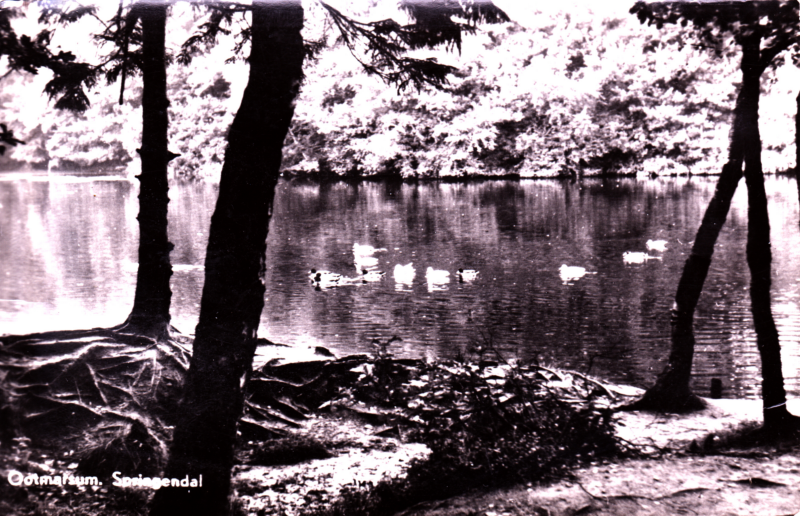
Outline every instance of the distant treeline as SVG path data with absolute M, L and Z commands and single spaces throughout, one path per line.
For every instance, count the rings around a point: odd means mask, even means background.
M 739 56 L 733 43 L 718 56 L 693 44 L 688 31 L 679 27 L 647 28 L 622 9 L 618 18 L 599 19 L 590 13 L 537 13 L 523 21 L 484 27 L 465 37 L 461 52 L 438 51 L 433 56 L 458 68 L 446 91 L 408 89 L 400 92 L 363 73 L 345 46 L 329 35 L 324 49 L 306 63 L 306 78 L 284 150 L 283 172 L 294 175 L 359 178 L 380 175 L 413 178 L 492 176 L 550 177 L 601 174 L 717 174 L 724 160 L 738 77 Z M 129 164 L 138 159 L 141 84 L 134 78 L 119 106 L 119 86 L 99 86 L 92 95 L 92 106 L 83 116 L 57 112 L 46 105 L 45 97 L 21 101 L 40 81 L 18 75 L 4 78 L 0 102 L 3 118 L 25 143 L 0 157 L 0 170 L 29 169 L 74 170 L 137 170 Z M 170 148 L 181 155 L 170 164 L 174 177 L 217 180 L 224 154 L 224 138 L 238 105 L 246 76 L 244 63 L 225 63 L 230 52 L 222 45 L 187 68 L 174 64 L 170 69 Z M 797 70 L 789 62 L 764 74 L 761 114 L 765 170 L 775 172 L 794 167 L 795 85 L 800 85 Z M 186 26 L 192 13 L 177 11 L 168 23 Z

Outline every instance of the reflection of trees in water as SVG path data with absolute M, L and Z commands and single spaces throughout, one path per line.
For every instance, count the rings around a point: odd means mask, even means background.
M 525 190 L 516 182 L 504 182 L 499 184 L 487 185 L 482 189 L 479 198 L 481 206 L 493 206 L 495 213 L 495 218 L 498 230 L 502 232 L 514 232 L 518 227 L 518 206 L 524 205 L 525 195 Z
M 422 318 L 430 308 L 424 294 L 416 289 L 401 301 L 387 294 L 379 303 L 399 303 L 391 309 L 392 324 L 406 328 L 394 330 L 404 336 L 404 342 L 465 341 L 466 310 L 472 309 L 471 324 L 477 328 L 494 326 L 500 342 L 519 342 L 523 355 L 534 355 L 542 349 L 553 355 L 566 340 L 588 351 L 578 357 L 577 367 L 586 367 L 589 355 L 603 355 L 594 360 L 593 372 L 644 382 L 649 367 L 660 367 L 665 347 L 672 286 L 691 232 L 682 221 L 697 219 L 704 202 L 681 196 L 682 190 L 705 196 L 709 191 L 684 180 L 668 181 L 658 187 L 646 182 L 623 180 L 633 186 L 626 188 L 627 196 L 611 208 L 604 197 L 578 193 L 578 187 L 556 182 L 515 182 L 505 188 L 515 195 L 503 195 L 499 184 L 429 185 L 406 185 L 385 204 L 381 185 L 362 185 L 360 195 L 367 197 L 336 217 L 356 217 L 324 232 L 338 234 L 346 243 L 334 245 L 318 234 L 296 248 L 298 254 L 321 246 L 330 260 L 349 250 L 350 240 L 391 248 L 381 262 L 388 267 L 413 260 L 419 269 L 433 261 L 454 267 L 464 263 L 481 269 L 481 279 L 499 278 L 502 283 L 482 284 L 478 291 L 458 291 L 450 284 L 448 314 Z M 664 261 L 640 266 L 625 266 L 620 255 L 658 234 L 670 242 Z M 370 317 L 380 321 L 385 316 L 374 306 L 378 293 L 368 288 L 326 295 L 339 296 L 343 306 L 333 310 L 353 310 L 355 303 L 363 304 L 372 315 L 358 322 L 375 331 L 388 331 L 384 324 L 369 323 Z M 599 274 L 565 289 L 557 277 L 557 267 L 562 263 L 584 266 Z M 506 204 L 515 199 L 518 217 L 515 231 L 500 231 L 496 203 Z M 320 325 L 331 328 L 324 333 L 370 332 L 359 325 L 355 330 L 337 322 L 330 311 Z M 725 281 L 726 274 L 742 274 L 742 263 L 718 270 L 710 281 Z M 722 263 L 736 260 L 735 246 L 726 243 L 736 236 L 726 232 Z M 488 288 L 503 291 L 499 312 L 489 309 Z M 563 201 L 565 189 L 578 201 L 566 208 Z M 374 242 L 360 241 L 361 235 L 370 235 Z M 509 232 L 516 240 L 500 236 Z M 624 363 L 611 357 L 625 358 Z
M 369 352 L 372 337 L 402 336 L 404 342 L 393 345 L 398 353 L 451 355 L 474 334 L 495 322 L 497 341 L 504 345 L 514 341 L 522 358 L 540 355 L 554 362 L 570 359 L 581 372 L 595 354 L 591 373 L 640 385 L 647 384 L 651 369 L 658 371 L 667 352 L 668 318 L 675 284 L 693 237 L 692 221 L 700 220 L 714 180 L 681 178 L 631 183 L 629 198 L 612 209 L 605 197 L 585 193 L 594 180 L 584 179 L 584 188 L 560 181 L 522 181 L 510 183 L 516 201 L 517 229 L 500 231 L 495 200 L 501 183 L 405 184 L 387 201 L 384 183 L 363 183 L 355 195 L 351 184 L 331 184 L 322 202 L 317 184 L 280 183 L 270 235 L 266 303 L 262 322 L 270 339 L 291 344 L 311 341 L 349 352 Z M 127 299 L 119 289 L 132 292 L 131 275 L 119 264 L 124 260 L 135 261 L 135 227 L 129 227 L 137 209 L 132 182 L 71 183 L 0 182 L 3 227 L 18 235 L 29 234 L 23 226 L 36 216 L 44 238 L 24 238 L 12 246 L 0 241 L 0 266 L 13 273 L 0 279 L 0 290 L 35 288 L 48 302 L 77 305 L 89 316 Z M 698 353 L 693 373 L 699 393 L 706 393 L 711 377 L 736 377 L 734 385 L 725 384 L 726 395 L 755 394 L 752 365 L 758 366 L 747 300 L 748 274 L 742 245 L 746 226 L 740 204 L 734 204 L 698 307 Z M 173 185 L 171 238 L 176 244 L 174 263 L 203 264 L 208 217 L 216 195 L 212 185 L 183 183 Z M 387 248 L 378 265 L 390 274 L 380 283 L 315 293 L 307 278 L 311 266 L 354 276 L 353 242 Z M 186 271 L 173 274 L 173 317 L 181 330 L 190 330 L 196 321 L 202 271 Z M 452 282 L 432 299 L 425 286 L 424 271 L 428 265 L 453 272 L 459 267 L 479 269 L 479 280 L 471 284 Z M 653 237 L 669 241 L 663 260 L 636 266 L 624 265 L 621 255 Z M 792 293 L 800 261 L 776 251 L 775 286 Z M 59 252 L 61 228 L 75 228 L 89 240 L 93 252 L 68 256 Z M 418 274 L 412 292 L 395 293 L 392 267 L 414 261 Z M 798 240 L 795 223 L 773 227 L 773 246 L 790 250 Z M 565 287 L 559 279 L 558 269 L 563 262 L 597 272 Z M 425 236 L 418 226 L 409 228 L 403 218 L 415 210 L 430 217 L 433 233 Z M 769 178 L 770 197 L 780 206 L 796 206 L 792 195 L 781 200 L 772 193 L 785 190 L 785 178 Z M 63 300 L 61 296 L 77 283 L 98 284 L 82 294 L 95 297 Z M 790 353 L 795 353 L 797 336 L 790 333 L 784 339 Z M 499 315 L 490 310 L 492 300 L 500 300 Z M 563 352 L 566 340 L 578 353 Z M 565 207 L 566 190 L 574 201 Z M 70 267 L 69 284 L 62 278 Z M 421 317 L 436 309 L 435 317 Z M 796 391 L 794 378 L 788 390 Z

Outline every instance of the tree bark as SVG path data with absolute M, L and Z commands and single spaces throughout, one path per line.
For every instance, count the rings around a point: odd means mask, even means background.
M 743 142 L 745 161 L 745 177 L 748 193 L 748 231 L 746 253 L 751 276 L 751 307 L 757 339 L 757 344 L 762 364 L 762 391 L 764 430 L 779 430 L 794 422 L 794 417 L 787 410 L 781 359 L 779 336 L 771 311 L 771 266 L 772 260 L 768 206 L 761 159 L 761 145 L 758 121 L 758 90 L 760 85 L 757 77 L 751 77 L 741 86 L 754 91 L 750 95 L 754 100 L 748 110 L 745 122 L 747 126 L 747 139 Z
M 796 184 L 798 191 L 798 196 L 800 199 L 800 93 L 797 94 L 796 101 L 795 132 L 796 136 L 796 161 L 795 172 Z
M 170 488 L 157 491 L 150 515 L 195 514 L 221 515 L 227 512 L 237 422 L 242 413 L 244 381 L 251 369 L 260 317 L 264 302 L 264 285 L 266 242 L 275 188 L 279 175 L 283 142 L 289 127 L 303 74 L 303 10 L 299 0 L 280 2 L 254 2 L 252 6 L 252 44 L 249 80 L 229 134 L 218 199 L 212 218 L 205 265 L 205 280 L 193 354 L 184 389 L 178 424 L 174 433 L 165 475 L 171 478 L 197 478 L 203 474 L 203 489 Z
M 751 306 L 757 338 L 757 344 L 762 364 L 762 391 L 764 428 L 768 430 L 780 430 L 790 423 L 794 417 L 786 409 L 786 397 L 782 369 L 779 336 L 771 311 L 771 261 L 770 228 L 768 212 L 768 206 L 760 157 L 760 141 L 752 143 L 756 149 L 749 151 L 746 159 L 745 174 L 748 190 L 748 226 L 747 259 L 751 275 Z
M 658 378 L 655 385 L 646 391 L 642 398 L 627 407 L 633 410 L 652 410 L 668 412 L 684 412 L 702 408 L 705 404 L 691 392 L 690 383 L 694 348 L 693 317 L 710 266 L 715 245 L 728 214 L 732 198 L 743 175 L 743 165 L 747 143 L 758 139 L 758 107 L 760 92 L 760 38 L 757 34 L 741 41 L 743 54 L 741 66 L 743 83 L 738 93 L 730 139 L 728 161 L 723 167 L 713 196 L 707 208 L 693 245 L 691 253 L 685 264 L 679 283 L 672 312 L 671 327 L 672 347 L 667 365 Z
M 172 272 L 169 255 L 173 247 L 168 239 L 167 228 L 168 222 L 167 217 L 169 201 L 167 171 L 171 155 L 168 150 L 168 108 L 165 49 L 165 30 L 168 5 L 164 3 L 135 4 L 142 26 L 142 72 L 143 80 L 142 109 L 143 115 L 142 144 L 139 150 L 142 166 L 142 171 L 138 178 L 140 182 L 139 204 L 140 210 L 137 217 L 140 233 L 137 280 L 133 308 L 126 322 L 119 328 L 123 331 L 130 331 L 159 340 L 167 338 L 169 329 L 171 296 L 170 279 Z

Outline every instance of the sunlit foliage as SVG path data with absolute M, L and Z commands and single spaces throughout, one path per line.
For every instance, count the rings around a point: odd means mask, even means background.
M 375 76 L 366 76 L 322 7 L 311 2 L 304 36 L 307 42 L 320 42 L 314 58 L 305 64 L 306 77 L 284 151 L 284 171 L 301 174 L 331 173 L 360 177 L 383 173 L 409 177 L 437 177 L 481 174 L 570 175 L 601 173 L 715 173 L 724 159 L 738 77 L 738 57 L 734 40 L 717 37 L 714 49 L 699 44 L 688 28 L 666 24 L 662 30 L 644 25 L 622 8 L 618 17 L 598 17 L 590 12 L 533 12 L 529 19 L 479 27 L 460 41 L 460 52 L 442 50 L 411 55 L 456 68 L 444 90 L 408 88 L 401 93 Z M 124 105 L 118 106 L 119 87 L 94 89 L 91 106 L 83 118 L 46 111 L 29 101 L 25 108 L 42 114 L 27 121 L 19 117 L 15 102 L 30 85 L 21 79 L 4 85 L 0 100 L 5 119 L 19 121 L 12 126 L 19 138 L 29 143 L 6 153 L 23 163 L 57 168 L 119 166 L 136 159 L 138 137 L 133 130 L 140 115 L 135 101 L 139 78 L 131 77 Z M 246 74 L 245 62 L 225 63 L 240 45 L 246 25 L 230 25 L 210 52 L 201 40 L 190 67 L 170 66 L 171 144 L 180 155 L 170 168 L 179 177 L 214 179 L 219 172 L 227 129 L 238 105 Z M 768 171 L 787 170 L 794 165 L 794 98 L 800 78 L 794 65 L 787 63 L 765 70 L 761 106 L 764 168 Z M 176 5 L 171 9 L 170 53 L 180 57 L 183 43 L 211 14 Z M 350 13 L 356 19 L 382 19 L 384 4 Z M 210 94 L 221 80 L 230 84 L 230 96 Z

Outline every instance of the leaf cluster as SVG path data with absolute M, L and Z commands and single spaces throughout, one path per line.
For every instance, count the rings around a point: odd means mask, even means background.
M 445 45 L 451 49 L 455 46 L 461 51 L 461 39 L 462 33 L 474 33 L 477 23 L 488 23 L 493 24 L 511 21 L 509 17 L 489 0 L 476 0 L 469 2 L 454 0 L 403 0 L 400 5 L 416 22 L 407 26 L 409 30 L 408 39 L 409 46 L 413 49 L 428 48 L 440 45 Z M 465 22 L 454 21 L 454 17 L 464 19 Z
M 502 368 L 492 367 L 484 368 L 474 362 L 435 369 L 430 372 L 430 387 L 420 394 L 419 417 L 425 423 L 413 434 L 433 450 L 429 460 L 447 468 L 451 476 L 473 478 L 478 485 L 496 485 L 513 482 L 536 480 L 552 475 L 577 462 L 589 461 L 620 451 L 613 436 L 610 409 L 594 406 L 592 392 L 578 398 L 579 408 L 572 407 L 564 391 L 552 388 L 555 378 L 535 369 L 515 366 Z
M 116 15 L 100 34 L 94 36 L 98 41 L 113 44 L 113 51 L 105 57 L 104 68 L 104 74 L 109 84 L 114 82 L 122 76 L 124 82 L 126 75 L 138 72 L 141 68 L 142 60 L 142 29 L 138 23 L 142 8 L 137 5 L 125 12 L 120 4 Z
M 214 46 L 221 35 L 230 35 L 231 31 L 228 27 L 232 25 L 234 16 L 247 9 L 240 5 L 228 2 L 208 2 L 201 5 L 193 6 L 197 9 L 204 7 L 210 11 L 209 18 L 199 26 L 197 30 L 182 44 L 180 52 L 177 57 L 178 64 L 189 65 L 193 58 Z M 236 45 L 235 54 L 240 53 L 244 45 L 245 41 L 249 39 L 249 28 L 241 33 Z
M 91 104 L 85 91 L 94 87 L 100 78 L 104 78 L 110 84 L 120 79 L 120 105 L 122 100 L 127 78 L 140 72 L 142 65 L 142 30 L 140 20 L 151 6 L 138 2 L 124 8 L 121 2 L 113 19 L 103 23 L 103 31 L 93 37 L 101 44 L 112 44 L 112 49 L 101 63 L 96 65 L 78 61 L 73 53 L 61 51 L 54 55 L 50 50 L 53 29 L 43 30 L 34 38 L 24 35 L 17 38 L 9 21 L 11 17 L 19 15 L 17 11 L 4 7 L 0 8 L 0 55 L 8 55 L 11 70 L 36 74 L 40 68 L 49 68 L 53 73 L 53 77 L 44 88 L 50 99 L 58 98 L 55 108 L 81 113 L 86 111 Z M 50 25 L 64 25 L 74 23 L 88 16 L 97 17 L 95 7 L 71 4 L 56 0 L 40 0 L 39 5 L 41 12 L 38 23 Z
M 6 149 L 6 145 L 15 146 L 19 144 L 24 144 L 24 142 L 15 138 L 13 134 L 13 131 L 8 129 L 6 124 L 0 122 L 0 156 L 4 155 Z
M 59 51 L 56 55 L 49 48 L 53 31 L 43 30 L 34 38 L 27 35 L 17 36 L 9 21 L 20 14 L 17 10 L 6 7 L 0 7 L 0 54 L 8 57 L 10 71 L 22 71 L 35 74 L 42 68 L 53 70 L 54 78 L 46 84 L 45 91 L 51 99 L 58 97 L 56 107 L 80 112 L 88 108 L 89 101 L 83 88 L 91 88 L 96 83 L 97 69 L 87 64 L 76 61 L 75 55 L 70 52 Z M 64 20 L 74 20 L 92 12 L 88 7 L 62 13 Z M 46 5 L 41 20 L 47 20 L 60 17 L 55 14 L 55 7 Z
M 745 1 L 705 2 L 653 2 L 649 3 L 639 0 L 631 9 L 631 13 L 636 15 L 641 23 L 648 23 L 660 29 L 666 24 L 681 24 L 684 28 L 691 24 L 694 29 L 694 34 L 700 45 L 710 49 L 719 57 L 726 43 L 726 38 L 732 35 L 739 45 L 746 38 L 757 37 L 765 42 L 759 65 L 761 71 L 772 65 L 775 57 L 784 50 L 794 46 L 794 59 L 797 60 L 798 48 L 797 34 L 800 27 L 800 5 L 796 0 L 784 1 L 773 0 L 754 2 Z
M 320 2 L 332 18 L 334 24 L 339 30 L 341 39 L 369 75 L 376 75 L 389 84 L 395 85 L 401 92 L 410 84 L 419 89 L 426 85 L 441 89 L 447 84 L 447 76 L 454 72 L 455 68 L 437 62 L 434 58 L 422 59 L 406 56 L 409 51 L 443 45 L 450 50 L 454 48 L 461 50 L 462 32 L 474 32 L 476 22 L 498 23 L 509 20 L 506 14 L 488 1 L 461 2 L 453 0 L 438 0 L 432 1 L 406 0 L 399 4 L 415 22 L 404 25 L 392 19 L 369 22 L 360 22 L 346 16 L 325 2 Z M 359 45 L 363 45 L 366 58 L 359 57 Z M 467 22 L 455 21 L 455 16 L 463 18 Z
M 73 5 L 63 0 L 39 0 L 38 5 L 40 9 L 40 13 L 39 22 L 47 24 L 56 23 L 62 25 L 73 23 L 78 21 L 86 16 L 91 16 L 96 17 L 96 7 L 77 4 Z
M 375 81 L 356 74 L 356 67 L 323 74 L 310 69 L 292 129 L 284 150 L 284 167 L 290 173 L 315 175 L 326 158 L 334 174 L 391 175 L 421 178 L 519 174 L 525 176 L 708 172 L 714 171 L 727 144 L 728 128 L 738 72 L 739 51 L 730 43 L 720 59 L 710 59 L 706 51 L 691 45 L 693 29 L 670 25 L 660 32 L 641 25 L 631 16 L 605 30 L 595 21 L 577 18 L 565 24 L 563 14 L 538 17 L 536 27 L 494 26 L 473 37 L 447 92 L 430 90 L 411 96 L 390 96 Z M 783 146 L 768 152 L 772 170 L 780 170 L 786 161 L 784 131 L 776 128 L 766 135 L 765 149 L 776 142 Z M 789 105 L 773 102 L 763 111 L 785 123 L 790 114 L 772 114 Z M 330 53 L 340 63 L 346 48 L 331 48 Z M 324 120 L 317 117 L 320 106 L 328 112 Z M 772 94 L 782 94 L 781 88 L 769 86 Z M 348 90 L 356 95 L 342 97 Z
M 409 366 L 392 358 L 387 348 L 394 339 L 378 343 L 378 351 L 358 370 L 362 373 L 349 393 L 360 402 L 398 408 L 403 421 L 411 427 L 412 440 L 423 442 L 433 450 L 432 460 L 445 463 L 461 474 L 474 476 L 480 470 L 480 476 L 500 482 L 526 480 L 553 468 L 559 468 L 574 460 L 592 460 L 601 455 L 620 451 L 614 439 L 608 400 L 598 405 L 596 399 L 607 394 L 590 384 L 581 384 L 578 379 L 534 365 L 504 364 L 487 359 L 489 350 L 478 347 L 473 349 L 474 357 Z

